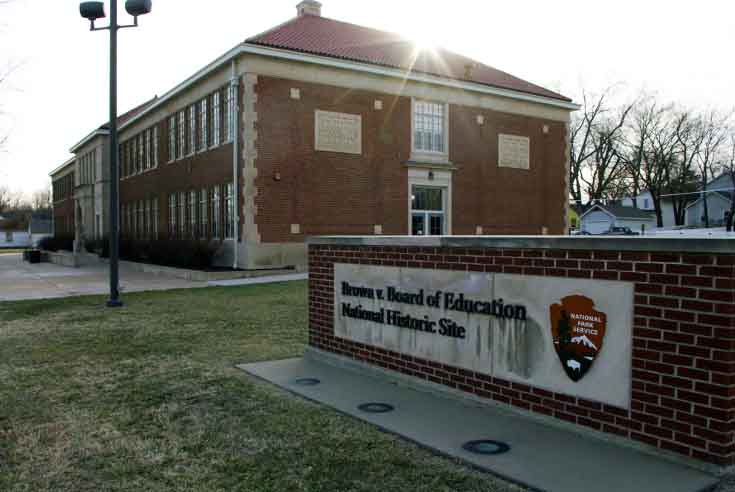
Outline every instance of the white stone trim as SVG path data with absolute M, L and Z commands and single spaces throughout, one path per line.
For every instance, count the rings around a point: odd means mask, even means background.
M 214 72 L 226 68 L 235 57 L 246 55 L 258 55 L 277 60 L 284 60 L 335 68 L 396 79 L 404 85 L 408 81 L 434 86 L 487 95 L 570 111 L 578 110 L 580 106 L 572 102 L 474 83 L 418 73 L 408 73 L 404 70 L 382 67 L 365 63 L 360 63 L 272 48 L 248 44 L 240 44 L 227 52 L 166 93 L 149 107 L 118 128 L 122 131 L 154 112 L 174 98 Z

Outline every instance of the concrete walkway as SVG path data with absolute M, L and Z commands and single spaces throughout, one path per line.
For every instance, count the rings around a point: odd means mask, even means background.
M 65 267 L 48 263 L 32 264 L 22 261 L 22 254 L 0 254 L 0 301 L 57 298 L 82 295 L 104 294 L 109 292 L 108 268 L 104 264 L 84 266 L 79 268 Z M 129 292 L 207 287 L 207 282 L 194 282 L 131 271 L 120 268 L 120 292 Z
M 22 261 L 22 255 L 16 253 L 6 254 L 0 253 L 0 302 L 9 301 L 57 298 L 84 295 L 108 294 L 109 290 L 109 271 L 107 265 L 101 263 L 97 265 L 88 265 L 77 268 L 65 267 L 48 263 L 32 264 Z M 133 271 L 120 266 L 120 287 L 122 293 L 130 292 L 198 288 L 204 288 L 212 286 L 233 286 L 272 283 L 307 279 L 307 274 L 281 275 L 217 282 L 197 282 L 152 274 Z
M 492 408 L 416 390 L 349 369 L 344 369 L 308 358 L 242 365 L 241 369 L 287 390 L 377 426 L 446 455 L 454 457 L 499 476 L 534 489 L 555 492 L 630 492 L 635 491 L 658 492 L 699 492 L 714 486 L 718 480 L 708 474 L 627 448 L 575 434 Z M 511 447 L 508 453 L 495 455 L 474 455 L 462 449 L 464 442 L 487 439 L 505 442 Z M 390 413 L 374 414 L 362 412 L 356 407 L 367 402 L 388 403 L 396 408 Z M 316 378 L 321 382 L 313 387 L 296 384 L 300 378 Z
M 253 285 L 283 282 L 308 280 L 308 273 L 299 273 L 295 274 L 291 274 L 269 276 L 250 278 L 219 281 L 212 281 L 208 283 L 208 285 L 225 287 L 234 286 Z

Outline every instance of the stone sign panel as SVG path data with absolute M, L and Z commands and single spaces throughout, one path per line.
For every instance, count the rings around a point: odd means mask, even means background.
M 500 378 L 629 409 L 631 399 L 633 287 L 630 283 L 584 279 L 569 279 L 466 272 L 335 264 L 334 291 L 334 330 L 337 337 Z
M 362 154 L 362 117 L 358 115 L 330 112 L 317 110 L 315 118 L 315 149 L 318 151 L 337 152 L 341 153 L 358 154 Z
M 507 167 L 521 169 L 530 169 L 530 139 L 527 137 L 499 134 L 499 155 L 498 159 L 499 167 Z

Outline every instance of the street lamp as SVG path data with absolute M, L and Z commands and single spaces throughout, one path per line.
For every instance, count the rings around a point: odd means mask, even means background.
M 138 16 L 150 13 L 152 6 L 152 0 L 126 0 L 125 9 L 134 19 L 134 23 L 130 25 L 117 25 L 117 0 L 110 0 L 110 25 L 102 28 L 95 27 L 95 21 L 105 17 L 104 3 L 100 1 L 89 1 L 80 3 L 80 15 L 90 21 L 90 31 L 110 30 L 110 120 L 109 124 L 110 140 L 110 199 L 109 204 L 110 214 L 110 297 L 107 303 L 107 307 L 121 307 L 122 303 L 119 297 L 119 193 L 117 115 L 117 33 L 119 29 L 138 26 Z

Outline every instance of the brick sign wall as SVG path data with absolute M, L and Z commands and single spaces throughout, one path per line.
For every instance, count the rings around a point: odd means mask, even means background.
M 713 252 L 700 251 L 704 245 L 673 240 L 608 240 L 606 244 L 597 239 L 528 239 L 518 248 L 519 241 L 483 239 L 488 245 L 477 246 L 482 240 L 455 238 L 448 247 L 438 239 L 416 241 L 416 247 L 403 237 L 400 246 L 390 246 L 390 239 L 345 240 L 325 238 L 313 240 L 309 246 L 310 294 L 310 345 L 315 348 L 439 384 L 534 413 L 541 414 L 719 466 L 735 465 L 735 247 L 725 239 L 708 243 Z M 535 387 L 353 341 L 335 336 L 334 319 L 335 288 L 334 281 L 335 264 L 366 265 L 446 271 L 459 271 L 628 282 L 634 287 L 632 339 L 632 377 L 629 409 Z

